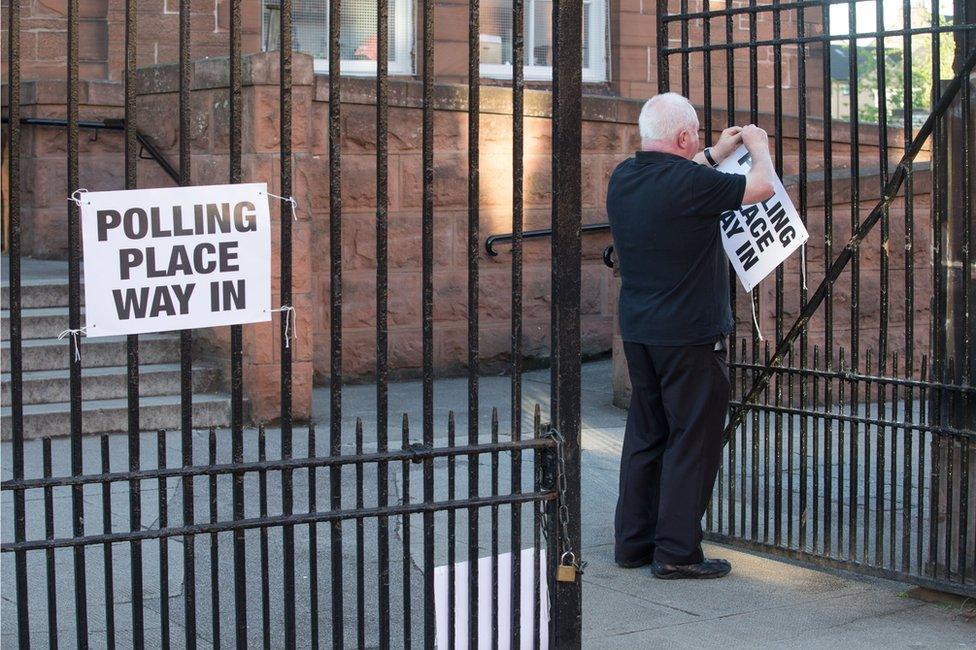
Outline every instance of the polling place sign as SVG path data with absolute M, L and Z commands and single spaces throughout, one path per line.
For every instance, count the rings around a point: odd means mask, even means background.
M 80 203 L 84 254 L 86 337 L 146 333 L 266 321 L 270 320 L 270 291 L 271 237 L 267 186 L 263 183 L 76 193 Z
M 721 214 L 721 229 L 725 251 L 746 291 L 751 292 L 754 287 L 807 241 L 809 235 L 793 203 L 779 178 L 775 178 L 775 194 L 766 201 Z M 751 156 L 743 145 L 719 165 L 718 171 L 747 175 L 752 166 Z

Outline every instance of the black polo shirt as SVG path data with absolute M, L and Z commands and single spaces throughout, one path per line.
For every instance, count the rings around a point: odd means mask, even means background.
M 619 319 L 622 338 L 626 341 L 663 346 L 695 345 L 714 342 L 733 330 L 729 295 L 728 262 L 721 241 L 719 217 L 722 212 L 741 207 L 746 183 L 745 176 L 720 172 L 673 154 L 641 151 L 617 166 L 608 182 L 607 207 L 620 274 Z

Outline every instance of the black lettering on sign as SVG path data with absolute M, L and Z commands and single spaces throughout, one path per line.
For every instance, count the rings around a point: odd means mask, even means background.
M 164 286 L 154 287 L 154 294 L 152 306 L 150 312 L 150 317 L 157 317 L 165 312 L 165 315 L 174 315 L 174 310 L 172 300 L 168 288 Z
M 118 289 L 113 290 L 113 295 L 117 310 L 119 320 L 127 320 L 133 317 L 139 319 L 144 318 L 148 304 L 149 287 L 143 287 L 139 289 L 131 288 L 125 290 L 124 295 L 122 290 Z
M 746 166 L 751 168 L 752 164 L 752 158 L 751 154 L 747 151 L 744 155 L 737 160 L 737 163 L 741 166 Z
M 193 273 L 193 269 L 185 246 L 179 245 L 172 248 L 168 272 L 168 276 L 174 276 L 178 273 L 182 273 L 188 275 Z
M 224 310 L 229 311 L 233 309 L 244 309 L 246 305 L 245 286 L 245 281 L 242 279 L 234 281 L 222 281 Z
M 98 241 L 106 241 L 108 230 L 118 227 L 121 223 L 121 216 L 119 212 L 114 210 L 99 210 L 96 215 L 97 223 Z
M 736 253 L 745 270 L 747 271 L 758 262 L 759 258 L 754 249 L 751 242 L 745 241 L 736 251 Z
M 210 283 L 210 293 L 211 311 L 229 311 L 242 309 L 246 308 L 245 279 L 227 280 Z
M 796 235 L 795 229 L 791 225 L 779 232 L 779 238 L 782 245 L 786 246 L 793 240 Z
M 139 319 L 148 317 L 157 317 L 161 315 L 173 316 L 178 313 L 185 315 L 189 310 L 189 301 L 195 287 L 194 283 L 186 285 L 179 285 L 133 288 L 112 290 L 119 320 Z
M 130 239 L 141 239 L 147 235 L 149 228 L 148 218 L 146 212 L 140 208 L 131 208 L 124 214 L 123 229 L 126 236 Z
M 236 250 L 238 243 L 237 241 L 231 241 L 227 242 L 221 242 L 218 244 L 220 253 L 218 257 L 220 264 L 220 272 L 233 272 L 239 270 L 239 265 L 236 261 L 238 257 Z
M 757 238 L 768 230 L 768 226 L 765 220 L 760 217 L 760 218 L 752 220 L 750 223 L 750 232 L 753 237 Z
M 121 280 L 129 280 L 131 269 L 137 267 L 142 264 L 143 256 L 141 249 L 131 248 L 133 249 L 120 249 L 119 254 L 120 274 Z
M 742 209 L 742 214 L 744 218 L 747 225 L 751 225 L 754 219 L 759 212 L 759 207 L 756 205 L 752 205 L 746 207 Z
M 182 206 L 176 205 L 173 208 L 173 232 L 174 236 L 182 236 L 193 235 L 194 231 L 192 227 L 183 227 L 183 221 Z
M 185 285 L 172 285 L 172 290 L 179 304 L 179 313 L 183 315 L 187 314 L 189 310 L 189 301 L 195 287 L 193 283 Z
M 231 229 L 231 223 L 230 206 L 227 202 L 219 206 L 215 204 L 207 204 L 207 220 L 208 218 L 207 230 L 208 234 L 213 234 L 218 230 L 222 233 L 229 233 Z
M 756 244 L 760 252 L 764 251 L 768 246 L 774 242 L 774 237 L 772 232 L 766 231 L 761 236 L 756 239 Z
M 238 232 L 256 231 L 257 227 L 256 215 L 254 211 L 255 207 L 251 202 L 239 202 L 235 207 L 235 226 Z
M 168 237 L 172 236 L 172 231 L 163 229 L 160 219 L 160 208 L 155 206 L 150 209 L 150 219 L 152 230 L 152 237 L 156 238 L 163 237 Z
M 740 224 L 736 211 L 730 210 L 721 215 L 721 221 L 722 227 L 726 234 L 726 236 L 730 238 L 735 235 L 743 233 L 744 230 Z
M 207 274 L 212 273 L 216 268 L 216 263 L 213 259 L 204 261 L 204 254 L 215 255 L 216 249 L 212 244 L 204 243 L 196 246 L 194 250 L 194 265 L 198 273 Z

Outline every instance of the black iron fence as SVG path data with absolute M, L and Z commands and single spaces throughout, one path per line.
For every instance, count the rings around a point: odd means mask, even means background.
M 286 319 L 280 319 L 280 420 L 273 434 L 245 427 L 241 325 L 230 326 L 231 428 L 206 434 L 193 427 L 192 331 L 180 333 L 181 425 L 178 435 L 140 433 L 140 337 L 127 337 L 128 434 L 121 438 L 101 438 L 98 448 L 82 436 L 82 357 L 70 353 L 70 436 L 65 440 L 24 441 L 21 227 L 21 2 L 9 1 L 5 24 L 8 38 L 9 258 L 11 477 L 2 484 L 5 512 L 11 512 L 2 547 L 5 569 L 12 557 L 10 598 L 19 646 L 184 644 L 292 646 L 300 645 L 434 647 L 434 563 L 469 562 L 468 635 L 477 639 L 478 559 L 487 539 L 493 559 L 506 548 L 512 553 L 510 603 L 514 612 L 532 607 L 535 647 L 544 636 L 552 648 L 580 646 L 580 581 L 555 582 L 556 549 L 579 548 L 580 172 L 580 88 L 582 7 L 579 3 L 553 2 L 553 174 L 562 179 L 553 191 L 551 426 L 563 434 L 551 437 L 536 415 L 532 436 L 523 436 L 522 355 L 522 228 L 523 0 L 513 0 L 513 132 L 511 422 L 501 438 L 496 416 L 487 437 L 479 422 L 479 82 L 479 4 L 469 7 L 468 198 L 468 392 L 465 442 L 457 444 L 453 414 L 445 430 L 434 422 L 433 244 L 434 240 L 433 0 L 422 0 L 419 66 L 423 81 L 422 321 L 422 415 L 419 433 L 411 434 L 405 417 L 399 446 L 390 440 L 388 377 L 388 2 L 377 0 L 376 139 L 376 415 L 373 432 L 343 423 L 342 196 L 340 180 L 341 2 L 329 5 L 328 125 L 329 193 L 331 280 L 330 405 L 327 444 L 316 439 L 314 428 L 296 439 L 292 417 L 292 359 Z M 280 2 L 280 214 L 289 215 L 292 190 L 292 2 Z M 242 183 L 242 0 L 229 1 L 229 183 Z M 136 104 L 137 2 L 126 0 L 124 58 L 125 189 L 136 188 L 139 144 Z M 67 185 L 79 187 L 79 0 L 67 2 Z M 191 184 L 191 0 L 179 0 L 179 182 Z M 81 242 L 78 205 L 67 201 L 69 329 L 81 328 Z M 282 217 L 280 224 L 280 305 L 292 303 L 292 224 Z M 520 602 L 520 549 L 529 545 L 547 556 L 533 571 L 533 603 Z M 420 520 L 421 560 L 415 563 L 410 527 Z M 467 490 L 457 488 L 455 470 L 461 462 L 468 468 Z M 422 491 L 411 494 L 411 468 L 419 462 Z M 447 462 L 448 485 L 434 481 L 435 463 Z M 493 644 L 499 635 L 497 590 L 492 611 Z M 367 533 L 375 541 L 376 557 L 363 557 Z M 490 478 L 479 473 L 480 458 L 490 458 Z M 520 626 L 511 625 L 511 642 L 521 648 Z M 449 614 L 453 620 L 455 588 L 450 580 Z M 498 585 L 498 564 L 492 560 L 492 582 Z M 546 585 L 551 599 L 540 598 L 540 585 Z M 511 489 L 499 487 L 507 473 Z
M 865 29 L 855 3 L 827 0 L 694 6 L 663 0 L 658 1 L 659 88 L 679 90 L 701 104 L 706 146 L 717 129 L 745 121 L 763 125 L 774 138 L 774 160 L 779 176 L 795 175 L 794 200 L 811 233 L 806 257 L 789 261 L 745 300 L 732 301 L 741 323 L 751 323 L 749 300 L 764 326 L 775 330 L 775 351 L 746 325 L 730 350 L 735 395 L 728 447 L 706 523 L 712 538 L 827 565 L 898 578 L 965 594 L 976 595 L 976 513 L 969 495 L 976 486 L 974 388 L 972 251 L 974 122 L 972 110 L 976 37 L 972 3 L 957 2 L 950 17 L 934 2 L 928 19 L 916 3 L 874 2 L 874 24 Z M 951 66 L 939 59 L 949 38 L 955 50 Z M 913 88 L 928 73 L 929 88 Z

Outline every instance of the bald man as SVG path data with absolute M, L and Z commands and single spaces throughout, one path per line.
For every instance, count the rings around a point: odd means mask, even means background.
M 620 274 L 619 319 L 632 390 L 621 460 L 619 496 L 615 517 L 615 562 L 628 569 L 651 564 L 652 573 L 660 579 L 717 578 L 728 574 L 732 566 L 724 560 L 703 557 L 701 520 L 710 498 L 721 456 L 722 436 L 729 400 L 727 338 L 733 328 L 730 304 L 728 262 L 721 241 L 719 219 L 722 212 L 764 200 L 773 194 L 774 173 L 765 131 L 753 125 L 725 129 L 716 145 L 699 152 L 699 121 L 693 106 L 682 96 L 670 92 L 650 98 L 638 117 L 642 149 L 615 169 L 608 184 L 607 207 Z M 753 166 L 748 176 L 718 172 L 715 168 L 741 144 L 752 153 Z

